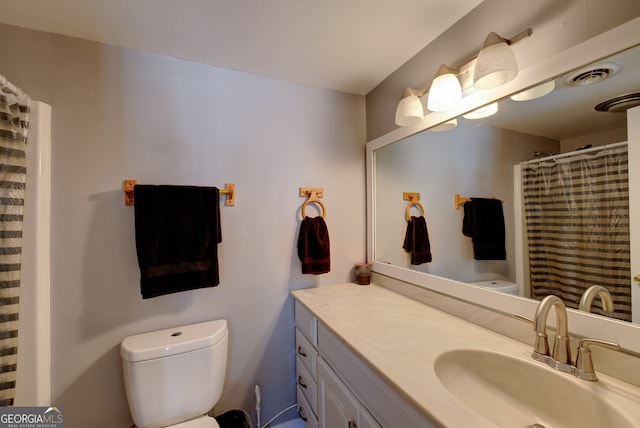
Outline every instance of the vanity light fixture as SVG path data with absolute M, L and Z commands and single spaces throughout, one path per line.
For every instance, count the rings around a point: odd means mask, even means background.
M 429 129 L 431 131 L 438 132 L 442 132 L 447 131 L 453 129 L 457 127 L 457 120 L 458 119 L 454 118 L 450 120 L 445 122 L 444 122 Z
M 482 107 L 481 107 L 466 114 L 462 116 L 467 119 L 479 119 L 488 117 L 494 115 L 498 110 L 498 104 L 499 103 L 495 102 Z
M 528 101 L 536 99 L 544 96 L 551 92 L 555 89 L 555 81 L 551 80 L 513 95 L 510 98 L 515 101 Z
M 396 110 L 395 123 L 399 126 L 408 126 L 420 123 L 424 118 L 425 110 L 420 98 L 429 93 L 427 101 L 427 108 L 431 111 L 446 111 L 462 99 L 462 95 L 468 90 L 487 89 L 495 88 L 512 80 L 517 76 L 518 70 L 515 58 L 510 46 L 532 34 L 532 29 L 528 28 L 509 39 L 505 39 L 492 32 L 486 39 L 482 49 L 478 55 L 467 62 L 458 69 L 451 69 L 444 65 L 440 66 L 432 83 L 423 89 L 406 88 Z M 473 79 L 469 76 L 473 72 Z
M 462 100 L 462 89 L 459 81 L 457 77 L 459 70 L 449 68 L 445 65 L 441 65 L 437 72 L 435 77 L 432 82 L 428 95 L 427 106 L 428 110 L 433 111 L 445 111 L 457 103 Z
M 518 40 L 522 33 L 516 36 L 512 40 L 502 38 L 493 31 L 487 37 L 478 55 L 474 70 L 473 86 L 477 89 L 492 89 L 503 85 L 514 79 L 518 74 L 518 68 L 515 56 L 510 46 L 513 43 Z M 527 37 L 530 33 L 523 36 Z
M 401 126 L 408 126 L 420 123 L 424 117 L 424 108 L 420 97 L 424 95 L 424 91 L 417 90 L 410 88 L 406 88 L 403 94 L 403 97 L 399 103 L 396 110 L 395 121 L 396 125 Z

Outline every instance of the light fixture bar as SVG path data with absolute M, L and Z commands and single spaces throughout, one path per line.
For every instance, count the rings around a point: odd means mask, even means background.
M 434 81 L 430 81 L 423 89 L 416 89 L 408 87 L 404 90 L 403 97 L 398 106 L 396 113 L 396 124 L 399 126 L 406 126 L 415 124 L 420 122 L 418 105 L 416 97 L 420 98 L 428 94 Z M 476 55 L 461 66 L 456 70 L 460 70 L 455 75 L 460 83 L 460 87 L 464 96 L 466 92 L 478 90 L 474 86 L 474 81 L 473 73 L 478 56 Z M 509 46 L 529 37 L 533 34 L 532 28 L 528 28 L 507 39 L 500 38 Z
M 533 32 L 532 28 L 527 28 L 509 39 L 505 39 L 509 45 L 512 45 L 522 40 L 531 36 Z

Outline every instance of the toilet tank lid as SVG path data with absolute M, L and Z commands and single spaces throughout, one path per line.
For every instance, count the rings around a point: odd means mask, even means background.
M 469 284 L 479 286 L 484 288 L 505 289 L 518 289 L 518 284 L 506 280 L 496 279 L 492 280 L 485 280 L 481 281 L 469 282 Z
M 142 361 L 175 355 L 208 347 L 214 345 L 223 339 L 228 331 L 226 319 L 217 320 L 182 326 L 129 336 L 121 342 L 121 356 L 125 361 L 132 362 Z

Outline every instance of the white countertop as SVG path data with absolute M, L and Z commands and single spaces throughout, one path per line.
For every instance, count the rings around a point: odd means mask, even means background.
M 389 384 L 419 411 L 431 420 L 448 427 L 472 426 L 477 427 L 491 427 L 496 425 L 484 419 L 461 403 L 441 384 L 434 370 L 435 359 L 447 351 L 465 349 L 483 350 L 498 352 L 537 363 L 530 356 L 533 349 L 521 343 L 373 284 L 366 286 L 347 283 L 293 291 L 292 295 L 310 310 L 331 330 L 363 359 L 366 364 L 381 375 Z M 592 388 L 603 388 L 602 382 L 587 382 L 575 378 L 577 382 L 586 382 Z M 558 374 L 564 376 L 574 377 L 567 374 Z

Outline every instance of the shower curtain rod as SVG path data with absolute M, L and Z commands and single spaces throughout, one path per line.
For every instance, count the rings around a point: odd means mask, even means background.
M 618 147 L 629 144 L 626 141 L 624 142 L 613 143 L 605 145 L 593 147 L 587 149 L 571 151 L 572 152 L 562 153 L 557 155 L 547 156 L 543 158 L 520 162 L 521 165 L 525 165 L 542 162 L 550 160 L 554 161 L 561 158 L 569 157 L 581 154 L 592 153 L 590 152 L 605 150 L 605 149 Z

